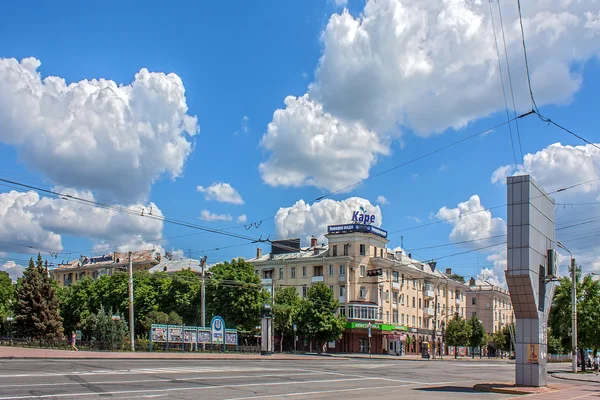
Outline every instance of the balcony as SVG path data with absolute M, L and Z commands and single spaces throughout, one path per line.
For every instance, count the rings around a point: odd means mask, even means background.
M 392 289 L 395 290 L 400 290 L 400 283 L 398 282 L 392 282 Z
M 461 299 L 457 297 L 455 301 L 456 304 L 461 304 Z
M 369 305 L 347 304 L 347 318 L 349 319 L 368 320 L 372 321 L 381 320 L 382 309 L 380 307 L 373 305 Z
M 323 282 L 324 282 L 324 276 L 313 276 L 311 279 L 312 283 Z
M 435 312 L 433 307 L 426 307 L 423 309 L 425 316 L 431 316 L 431 317 L 435 316 Z
M 272 285 L 273 281 L 272 278 L 262 278 L 261 280 L 261 284 L 264 285 Z
M 346 276 L 345 274 L 343 275 L 339 275 L 339 282 L 346 282 Z
M 426 285 L 424 289 L 424 297 L 427 298 L 434 298 L 435 296 L 434 290 L 433 286 L 430 286 Z

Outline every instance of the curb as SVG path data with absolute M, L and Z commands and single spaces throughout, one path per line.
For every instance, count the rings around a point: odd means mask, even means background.
M 517 388 L 499 388 L 491 387 L 485 384 L 477 384 L 472 387 L 476 391 L 490 393 L 494 393 L 514 395 L 524 396 L 529 395 L 536 395 L 548 393 L 549 392 L 528 392 L 520 390 Z
M 259 355 L 250 357 L 246 356 L 218 357 L 204 357 L 200 356 L 196 357 L 162 357 L 158 356 L 150 357 L 106 357 L 90 355 L 91 356 L 77 357 L 71 357 L 63 355 L 49 356 L 0 356 L 0 360 L 153 360 L 170 361 L 168 360 L 179 361 L 185 360 L 192 361 L 196 361 L 200 360 L 207 361 L 260 361 L 264 360 L 285 361 L 298 361 L 316 357 L 311 355 L 301 356 L 278 356 L 274 357 L 270 356 L 259 356 Z M 334 357 L 341 360 L 350 360 L 346 357 Z
M 584 382 L 595 384 L 600 384 L 600 381 L 595 381 L 583 379 L 581 379 L 566 377 L 557 376 L 557 374 L 551 374 L 551 376 L 557 379 L 565 380 L 569 381 L 573 381 Z

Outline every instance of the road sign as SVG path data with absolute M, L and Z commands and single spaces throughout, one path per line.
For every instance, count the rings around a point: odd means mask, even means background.
M 296 332 L 297 330 L 297 325 L 295 324 L 293 324 L 293 331 Z

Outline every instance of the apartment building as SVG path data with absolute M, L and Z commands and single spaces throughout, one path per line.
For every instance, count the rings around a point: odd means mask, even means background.
M 59 265 L 50 271 L 51 277 L 58 282 L 60 286 L 68 286 L 77 281 L 87 276 L 97 279 L 103 275 L 110 275 L 118 271 L 126 271 L 129 264 L 129 257 L 128 253 L 120 252 L 113 252 L 115 253 L 94 257 L 88 257 L 83 255 L 79 258 Z M 132 251 L 132 266 L 134 271 L 143 270 L 148 270 L 160 263 L 162 256 L 158 251 L 152 250 Z
M 279 285 L 296 286 L 299 296 L 305 296 L 309 287 L 319 282 L 323 282 L 330 287 L 341 304 L 339 312 L 347 317 L 347 325 L 340 341 L 329 343 L 329 352 L 359 352 L 377 354 L 418 354 L 423 346 L 428 346 L 432 352 L 435 343 L 437 355 L 442 350 L 442 327 L 455 312 L 466 316 L 465 293 L 468 289 L 467 285 L 451 279 L 448 275 L 436 269 L 435 263 L 427 264 L 418 261 L 400 251 L 395 252 L 388 248 L 387 232 L 372 225 L 354 224 L 328 226 L 327 244 L 318 244 L 316 238 L 312 238 L 310 246 L 302 248 L 299 239 L 288 239 L 272 242 L 271 253 L 263 255 L 261 249 L 257 249 L 256 257 L 248 260 L 255 268 L 263 283 L 268 288 Z M 371 324 L 371 337 L 369 342 L 368 331 Z
M 478 317 L 483 323 L 486 332 L 493 333 L 502 329 L 503 326 L 511 324 L 514 320 L 514 313 L 508 290 L 492 284 L 490 282 L 478 280 L 471 278 L 469 282 L 469 287 L 467 291 L 467 315 L 469 318 L 474 315 Z

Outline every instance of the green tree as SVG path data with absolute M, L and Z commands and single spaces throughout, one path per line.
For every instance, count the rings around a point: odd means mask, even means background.
M 326 285 L 322 281 L 308 289 L 307 296 L 301 302 L 300 309 L 298 315 L 298 324 L 299 332 L 312 341 L 316 341 L 318 346 L 318 352 L 321 352 L 322 346 L 325 342 L 337 340 L 341 338 L 346 322 L 346 318 L 337 314 L 339 307 L 339 302 L 335 300 L 333 291 Z
M 462 346 L 466 346 L 469 344 L 470 332 L 470 326 L 467 321 L 458 315 L 454 315 L 456 316 L 448 322 L 445 332 L 445 340 L 448 346 L 455 346 L 455 358 L 457 358 L 458 352 L 457 347 Z
M 450 279 L 463 283 L 465 283 L 465 279 L 464 276 L 454 273 L 450 275 Z
M 283 345 L 284 337 L 293 335 L 293 326 L 300 307 L 301 300 L 295 287 L 279 287 L 275 293 L 275 303 L 273 307 L 274 323 L 275 332 L 280 334 L 280 351 L 283 351 Z
M 598 321 L 600 321 L 600 282 L 593 280 L 591 275 L 587 275 L 581 279 L 581 271 L 578 267 L 576 278 L 577 302 L 577 336 L 578 348 L 583 349 L 591 349 L 597 351 L 600 347 L 600 335 L 598 335 Z M 560 279 L 559 284 L 555 289 L 552 305 L 549 318 L 549 329 L 552 335 L 559 343 L 553 342 L 554 348 L 571 349 L 571 294 L 572 282 L 569 277 L 564 277 Z
M 209 271 L 211 276 L 206 285 L 206 299 L 208 316 L 220 315 L 224 320 L 228 328 L 235 328 L 245 331 L 254 331 L 260 320 L 260 307 L 269 300 L 269 294 L 262 288 L 260 279 L 255 273 L 252 265 L 241 259 L 233 259 L 231 263 L 225 262 L 212 266 Z
M 82 322 L 91 314 L 96 313 L 100 306 L 98 299 L 98 295 L 94 280 L 90 277 L 86 277 L 68 286 L 59 289 L 59 294 L 60 314 L 63 320 L 63 325 L 67 333 L 82 328 Z
M 105 312 L 104 307 L 100 307 L 99 311 L 95 314 L 91 314 L 84 320 L 82 325 L 83 329 L 83 334 L 103 343 L 106 350 L 119 350 L 123 348 L 123 345 L 128 334 L 127 322 L 121 319 L 113 320 L 112 315 L 113 315 L 112 310 Z
M 497 330 L 493 335 L 491 340 L 493 344 L 496 351 L 503 351 L 504 347 L 506 343 L 506 338 L 505 334 L 503 330 Z
M 469 330 L 469 338 L 468 343 L 471 348 L 472 358 L 474 358 L 474 352 L 475 348 L 480 348 L 484 341 L 486 333 L 483 325 L 481 321 L 474 315 L 468 320 Z
M 40 253 L 35 264 L 31 258 L 28 266 L 25 270 L 18 286 L 16 295 L 15 314 L 16 327 L 18 332 L 23 336 L 36 338 L 56 340 L 64 339 L 62 322 L 58 311 L 59 305 L 55 289 L 49 276 L 47 268 L 43 264 L 42 259 Z
M 12 315 L 12 309 L 11 304 L 14 298 L 14 285 L 8 273 L 4 271 L 0 271 L 0 332 L 3 333 L 7 332 L 8 328 L 7 318 Z
M 195 273 L 190 270 L 177 271 L 173 276 L 171 284 L 169 286 L 169 290 L 166 300 L 167 304 L 163 311 L 171 312 L 175 312 L 183 318 L 183 322 L 188 325 L 197 325 L 200 319 L 199 315 L 201 311 L 201 304 L 200 291 L 201 283 L 200 279 Z

